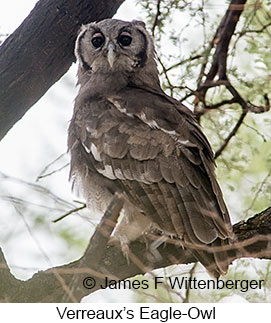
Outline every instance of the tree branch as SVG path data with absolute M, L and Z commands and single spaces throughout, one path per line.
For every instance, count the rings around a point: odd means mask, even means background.
M 156 13 L 154 19 L 153 25 L 151 29 L 152 35 L 153 37 L 155 33 L 155 29 L 159 24 L 159 17 L 161 14 L 160 8 L 161 2 L 161 0 L 157 0 L 156 9 Z
M 16 30 L 0 47 L 0 141 L 8 131 L 27 111 L 30 107 L 40 99 L 51 86 L 65 74 L 74 60 L 73 48 L 77 33 L 81 25 L 92 21 L 99 20 L 113 16 L 118 8 L 125 0 L 81 0 L 77 1 L 71 0 L 43 0 L 38 2 L 27 18 L 23 22 Z
M 12 302 L 70 302 L 79 301 L 85 296 L 101 288 L 104 283 L 105 276 L 116 280 L 129 278 L 138 274 L 142 274 L 153 269 L 164 267 L 174 264 L 184 264 L 193 263 L 197 261 L 186 248 L 181 248 L 173 243 L 162 244 L 158 249 L 161 256 L 159 260 L 150 259 L 148 251 L 144 242 L 137 241 L 130 244 L 131 256 L 129 265 L 127 265 L 127 260 L 118 246 L 107 244 L 109 236 L 113 229 L 117 219 L 118 213 L 121 207 L 121 200 L 117 198 L 114 203 L 117 208 L 113 207 L 114 212 L 109 212 L 104 216 L 92 237 L 85 253 L 80 259 L 72 263 L 42 271 L 36 274 L 30 279 L 26 281 L 17 280 L 10 272 L 3 254 L 0 251 L 0 289 L 1 301 Z M 271 206 L 260 213 L 250 218 L 246 222 L 242 221 L 234 225 L 234 231 L 237 239 L 232 244 L 225 246 L 230 252 L 231 262 L 236 259 L 244 257 L 249 257 L 271 259 L 271 252 L 269 246 L 271 239 Z M 95 279 L 96 285 L 91 289 L 86 288 L 83 283 L 89 277 Z
M 227 75 L 227 58 L 230 41 L 233 35 L 238 22 L 241 15 L 244 9 L 245 4 L 247 0 L 232 0 L 230 3 L 228 8 L 217 29 L 212 41 L 211 42 L 207 52 L 210 53 L 213 47 L 216 47 L 215 52 L 212 58 L 211 66 L 208 72 L 206 72 L 209 54 L 206 59 L 202 66 L 198 80 L 198 86 L 195 92 L 197 100 L 196 101 L 195 113 L 198 119 L 199 120 L 202 115 L 206 110 L 198 106 L 198 102 L 202 102 L 204 107 L 208 108 L 208 104 L 206 102 L 206 96 L 208 89 L 218 86 L 225 85 L 230 85 Z M 218 74 L 218 80 L 215 80 L 215 78 Z M 206 74 L 205 81 L 202 80 Z M 236 100 L 236 95 L 232 97 Z
M 226 79 L 226 70 L 227 56 L 229 44 L 237 24 L 246 4 L 246 0 L 232 0 L 229 5 L 228 9 L 221 22 L 213 39 L 212 44 L 216 46 L 216 50 L 213 59 L 212 65 L 206 78 L 207 82 L 214 79 L 214 78 L 218 72 L 220 80 Z
M 267 94 L 264 94 L 265 106 L 257 106 L 245 100 L 241 95 L 237 89 L 233 86 L 228 78 L 227 71 L 227 59 L 230 41 L 233 35 L 238 22 L 247 0 L 232 0 L 229 5 L 228 9 L 223 18 L 210 45 L 208 52 L 210 53 L 211 49 L 216 45 L 216 49 L 212 59 L 211 66 L 208 73 L 204 73 L 207 67 L 208 57 L 203 64 L 200 73 L 198 87 L 196 91 L 195 90 L 196 100 L 195 113 L 198 120 L 209 109 L 217 108 L 226 103 L 236 103 L 240 105 L 242 109 L 242 112 L 238 121 L 232 130 L 225 139 L 220 147 L 215 154 L 215 158 L 219 157 L 228 145 L 231 139 L 235 136 L 242 124 L 248 112 L 260 113 L 270 110 L 270 104 Z M 206 102 L 206 95 L 208 90 L 213 87 L 220 86 L 225 86 L 232 96 L 231 100 L 224 100 L 217 104 L 209 105 Z M 205 74 L 207 74 L 205 80 L 201 82 Z M 216 76 L 218 76 L 218 80 L 214 80 Z M 203 107 L 197 104 L 202 103 Z

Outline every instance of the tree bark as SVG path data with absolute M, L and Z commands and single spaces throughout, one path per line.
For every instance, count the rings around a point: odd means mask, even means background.
M 93 21 L 101 20 L 113 16 L 124 0 L 40 0 L 36 5 L 29 15 L 18 28 L 0 47 L 0 141 L 13 125 L 26 113 L 28 109 L 42 97 L 51 86 L 65 74 L 74 60 L 75 60 L 73 50 L 77 33 L 81 25 Z

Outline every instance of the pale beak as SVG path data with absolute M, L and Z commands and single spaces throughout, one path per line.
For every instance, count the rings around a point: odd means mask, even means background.
M 112 42 L 110 42 L 107 47 L 108 51 L 107 56 L 108 62 L 111 68 L 112 68 L 114 64 L 116 59 L 115 46 Z

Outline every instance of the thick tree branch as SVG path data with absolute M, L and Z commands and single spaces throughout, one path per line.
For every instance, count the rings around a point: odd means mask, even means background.
M 209 55 L 208 56 L 202 66 L 198 82 L 198 87 L 195 93 L 197 98 L 196 103 L 195 112 L 198 119 L 207 111 L 208 105 L 206 102 L 206 95 L 209 88 L 224 85 L 230 87 L 229 92 L 233 88 L 230 83 L 227 76 L 227 58 L 230 42 L 240 17 L 244 9 L 246 0 L 232 0 L 230 3 L 228 8 L 217 29 L 214 37 L 210 44 L 208 51 L 210 53 L 213 47 L 216 47 L 215 52 L 212 58 L 211 67 L 206 72 Z M 237 91 L 236 92 L 232 99 L 235 102 L 240 102 L 243 106 L 244 101 Z M 203 109 L 198 103 L 203 102 Z M 216 76 L 218 76 L 218 80 L 214 80 Z
M 153 269 L 164 267 L 174 264 L 183 264 L 192 263 L 197 261 L 188 250 L 170 243 L 160 246 L 158 250 L 161 256 L 160 260 L 150 259 L 150 255 L 145 243 L 137 241 L 132 243 L 130 247 L 131 251 L 130 263 L 127 266 L 127 260 L 118 246 L 112 245 L 107 245 L 108 238 L 116 222 L 118 213 L 121 207 L 121 199 L 116 199 L 113 208 L 114 212 L 110 212 L 104 216 L 101 222 L 93 236 L 85 253 L 78 261 L 37 273 L 30 279 L 25 282 L 15 279 L 9 270 L 8 266 L 2 253 L 0 253 L 0 289 L 1 301 L 12 302 L 71 302 L 80 301 L 81 298 L 99 289 L 101 284 L 103 285 L 105 276 L 114 279 L 126 279 Z M 242 221 L 234 225 L 234 230 L 236 237 L 236 241 L 232 244 L 225 247 L 230 250 L 231 261 L 244 257 L 251 257 L 269 259 L 271 258 L 271 252 L 269 246 L 271 239 L 271 206 L 269 208 L 247 220 L 246 222 Z M 91 290 L 84 287 L 83 282 L 88 277 L 95 278 L 96 284 Z
M 234 32 L 240 17 L 243 11 L 246 0 L 232 0 L 226 13 L 221 22 L 219 26 L 212 42 L 215 46 L 216 43 L 216 50 L 213 59 L 212 65 L 206 78 L 206 82 L 213 80 L 217 73 L 220 80 L 226 79 L 227 63 L 227 57 L 230 41 Z
M 19 27 L 0 47 L 0 141 L 8 131 L 26 112 L 33 104 L 37 102 L 52 85 L 64 75 L 74 60 L 74 56 L 73 52 L 75 39 L 80 26 L 91 21 L 99 20 L 113 16 L 118 8 L 125 0 L 81 0 L 77 1 L 71 0 L 40 0 L 30 14 Z

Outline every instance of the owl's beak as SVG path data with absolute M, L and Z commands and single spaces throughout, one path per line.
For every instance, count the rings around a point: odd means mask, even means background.
M 107 47 L 108 51 L 107 56 L 108 62 L 111 68 L 112 68 L 114 64 L 116 59 L 115 46 L 112 42 L 110 42 Z

